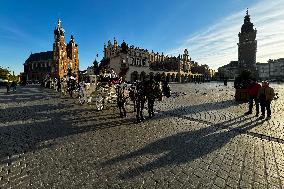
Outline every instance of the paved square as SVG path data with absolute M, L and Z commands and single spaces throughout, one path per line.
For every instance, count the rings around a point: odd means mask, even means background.
M 38 86 L 30 86 L 20 89 L 15 93 L 6 94 L 4 89 L 0 89 L 0 188 L 282 188 L 284 181 L 284 120 L 283 115 L 284 85 L 271 85 L 279 93 L 280 98 L 272 102 L 272 120 L 261 120 L 253 115 L 247 116 L 243 115 L 247 108 L 247 104 L 239 104 L 234 101 L 234 88 L 230 85 L 226 87 L 215 83 L 191 84 L 172 84 L 173 96 L 155 104 L 156 116 L 136 125 L 134 113 L 128 113 L 128 118 L 119 118 L 118 110 L 111 106 L 100 112 L 95 111 L 92 105 L 79 105 L 75 99 L 64 97 L 50 89 L 45 89 Z M 128 111 L 131 112 L 133 106 L 128 106 Z

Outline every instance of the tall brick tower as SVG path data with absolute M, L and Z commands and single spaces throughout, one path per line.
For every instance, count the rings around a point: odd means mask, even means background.
M 239 69 L 240 73 L 243 70 L 248 70 L 256 74 L 256 59 L 257 45 L 256 36 L 257 30 L 253 28 L 253 23 L 251 23 L 250 19 L 250 15 L 248 14 L 248 10 L 246 11 L 246 15 L 244 18 L 244 24 L 242 25 L 241 32 L 237 35 L 239 36 L 238 51 L 238 59 Z
M 65 39 L 65 35 L 64 37 L 65 32 L 62 26 L 61 27 L 61 22 L 59 18 L 57 28 L 55 28 L 54 33 L 53 55 L 54 59 L 54 67 L 52 71 L 52 76 L 60 79 L 67 75 L 68 71 L 68 69 L 72 69 L 71 70 L 72 75 L 78 78 L 79 67 L 78 50 L 78 45 L 75 43 L 74 38 L 71 34 L 71 38 L 70 41 L 66 46 Z
M 61 25 L 61 21 L 59 18 L 57 27 L 54 31 L 54 42 L 53 46 L 54 64 L 53 77 L 60 78 L 61 78 L 66 74 L 65 71 L 67 71 L 67 56 L 65 40 L 64 36 L 65 32 Z
M 67 48 L 67 64 L 68 68 L 71 68 L 72 72 L 73 75 L 78 78 L 79 68 L 78 50 L 78 45 L 75 43 L 73 35 L 71 35 L 71 38 L 68 44 L 66 50 Z

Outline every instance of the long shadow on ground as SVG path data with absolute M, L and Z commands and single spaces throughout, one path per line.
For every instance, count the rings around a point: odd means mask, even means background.
M 17 155 L 19 156 L 28 152 L 34 152 L 42 149 L 51 147 L 57 143 L 57 139 L 87 132 L 91 132 L 112 127 L 120 127 L 127 126 L 134 121 L 134 118 L 124 119 L 118 118 L 114 115 L 119 115 L 117 111 L 96 112 L 91 108 L 85 108 L 76 104 L 74 105 L 72 101 L 67 103 L 57 103 L 56 99 L 58 95 L 48 94 L 51 92 L 47 90 L 43 97 L 48 97 L 52 99 L 48 101 L 42 100 L 42 104 L 36 105 L 9 107 L 0 110 L 0 165 L 8 162 L 8 165 L 17 160 Z M 28 89 L 22 94 L 16 94 L 20 98 L 27 95 L 32 97 L 33 90 Z M 51 102 L 54 97 L 55 102 Z M 109 116 L 109 119 L 104 119 Z
M 161 119 L 165 118 L 172 117 L 187 115 L 196 114 L 196 113 L 205 112 L 211 111 L 224 109 L 235 106 L 239 106 L 241 104 L 235 101 L 236 100 L 230 99 L 232 100 L 227 100 L 216 102 L 205 103 L 196 105 L 186 106 L 175 108 L 169 110 L 158 112 L 160 113 L 153 118 L 154 119 Z
M 114 158 L 104 162 L 101 166 L 109 166 L 118 163 L 122 161 L 129 161 L 134 158 L 137 158 L 142 156 L 146 156 L 149 154 L 160 155 L 158 158 L 149 163 L 142 165 L 119 174 L 120 179 L 130 179 L 137 176 L 150 171 L 163 167 L 171 165 L 177 165 L 186 163 L 192 161 L 210 153 L 216 150 L 221 148 L 233 138 L 241 133 L 244 133 L 252 128 L 262 124 L 265 121 L 257 119 L 256 120 L 252 119 L 248 122 L 243 125 L 241 121 L 233 122 L 237 119 L 242 118 L 240 117 L 234 119 L 220 123 L 209 126 L 195 131 L 184 132 L 161 139 L 149 144 L 143 148 L 137 150 Z M 251 118 L 246 118 L 242 120 L 244 121 Z

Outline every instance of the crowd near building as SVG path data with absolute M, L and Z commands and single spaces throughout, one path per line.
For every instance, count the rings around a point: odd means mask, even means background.
M 31 54 L 24 64 L 24 73 L 21 74 L 23 80 L 33 82 L 38 82 L 42 81 L 47 78 L 54 78 L 61 79 L 69 74 L 75 77 L 78 77 L 79 68 L 78 45 L 76 44 L 72 35 L 70 40 L 68 44 L 65 43 L 65 32 L 61 24 L 61 20 L 58 20 L 58 24 L 54 31 L 54 36 L 53 51 L 42 52 L 38 53 L 31 53 Z
M 242 26 L 241 31 L 238 36 L 239 36 L 238 51 L 238 61 L 232 61 L 228 64 L 218 68 L 218 72 L 221 77 L 231 79 L 235 79 L 240 72 L 244 70 L 248 70 L 252 72 L 257 78 L 261 80 L 284 81 L 284 58 L 281 58 L 274 60 L 269 59 L 267 63 L 256 63 L 257 42 L 256 37 L 257 30 L 253 28 L 253 24 L 250 20 L 250 16 L 247 11 L 244 19 L 244 23 Z
M 123 41 L 120 46 L 115 38 L 112 44 L 111 41 L 108 41 L 107 45 L 104 45 L 104 59 L 108 66 L 114 70 L 119 76 L 124 78 L 127 81 L 143 80 L 147 75 L 151 75 L 163 77 L 169 81 L 174 82 L 179 82 L 202 81 L 211 79 L 214 73 L 207 65 L 200 66 L 190 58 L 189 53 L 186 48 L 183 53 L 177 56 L 169 56 L 162 53 L 152 51 L 150 52 L 146 49 L 138 47 L 130 46 Z M 193 69 L 199 67 L 201 69 Z

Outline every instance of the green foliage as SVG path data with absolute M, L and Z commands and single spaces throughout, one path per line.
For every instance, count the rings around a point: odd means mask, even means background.
M 8 69 L 2 68 L 0 66 L 0 79 L 5 80 L 18 82 L 19 78 L 18 76 L 12 75 Z
M 248 88 L 249 84 L 250 84 L 250 80 L 255 78 L 255 77 L 251 71 L 247 70 L 243 70 L 235 79 L 234 86 L 234 88 L 239 89 L 244 89 Z
M 6 80 L 7 79 L 8 79 L 10 73 L 7 69 L 1 68 L 0 69 L 0 79 Z

